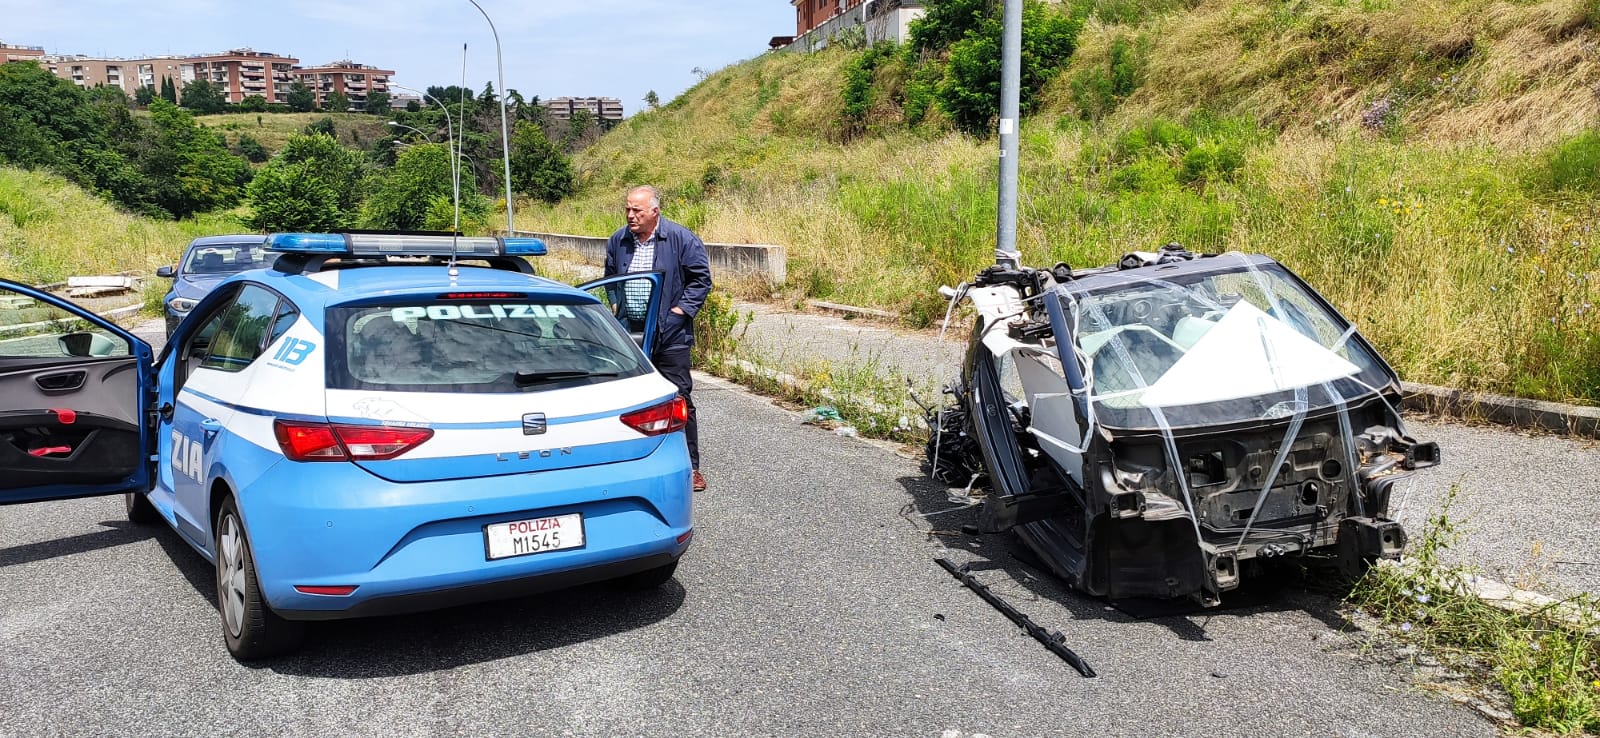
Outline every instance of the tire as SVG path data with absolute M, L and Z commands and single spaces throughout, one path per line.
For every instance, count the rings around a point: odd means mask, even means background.
M 161 519 L 160 513 L 149 500 L 145 493 L 131 492 L 124 495 L 126 518 L 132 523 L 142 525 L 154 523 Z
M 615 584 L 620 588 L 631 591 L 644 591 L 656 589 L 672 579 L 679 561 L 675 559 L 665 565 L 623 576 L 615 580 Z
M 241 662 L 289 653 L 298 647 L 304 635 L 304 624 L 283 619 L 272 612 L 262 596 L 250 545 L 234 500 L 230 497 L 224 499 L 218 512 L 214 529 L 216 549 L 217 596 L 226 644 L 230 654 Z

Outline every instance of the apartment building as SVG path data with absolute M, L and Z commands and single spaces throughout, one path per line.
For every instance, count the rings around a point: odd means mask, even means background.
M 183 77 L 183 83 L 196 78 L 206 80 L 221 89 L 227 102 L 238 103 L 251 96 L 261 96 L 269 103 L 284 103 L 300 61 L 296 58 L 242 48 L 218 54 L 185 57 L 182 61 L 191 68 L 190 74 Z
M 286 103 L 290 87 L 298 80 L 313 90 L 320 108 L 335 92 L 344 94 L 356 109 L 362 108 L 371 93 L 388 93 L 394 71 L 343 60 L 312 68 L 302 68 L 297 58 L 245 48 L 233 49 L 224 53 L 130 59 L 46 54 L 43 48 L 0 43 L 0 63 L 14 59 L 35 59 L 55 75 L 85 88 L 105 85 L 118 87 L 132 97 L 140 87 L 159 88 L 164 78 L 171 78 L 181 97 L 181 86 L 194 80 L 206 80 L 221 89 L 227 103 L 238 103 L 251 96 L 263 97 L 268 103 Z
M 784 50 L 813 51 L 823 48 L 839 34 L 847 30 L 864 26 L 865 39 L 869 44 L 881 41 L 905 42 L 909 37 L 909 22 L 925 13 L 922 0 L 789 0 L 796 10 L 796 33 L 794 39 L 785 46 Z M 777 49 L 779 37 L 775 37 L 770 44 Z
M 547 110 L 552 118 L 559 120 L 569 120 L 577 110 L 588 110 L 597 120 L 620 121 L 624 118 L 624 109 L 620 99 L 605 97 L 558 97 L 541 101 L 540 105 Z
M 294 72 L 295 76 L 315 92 L 319 108 L 324 107 L 332 94 L 341 93 L 347 97 L 353 109 L 362 109 L 369 95 L 375 93 L 388 93 L 391 78 L 396 73 L 392 70 L 383 70 L 373 66 L 358 64 L 349 60 L 340 60 L 318 67 L 299 69 Z
M 8 44 L 0 41 L 0 64 L 12 61 L 39 61 L 45 54 L 43 47 Z

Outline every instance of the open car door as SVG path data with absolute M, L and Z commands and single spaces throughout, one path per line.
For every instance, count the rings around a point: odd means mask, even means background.
M 152 347 L 109 321 L 68 301 L 27 287 L 0 279 L 0 470 L 0 504 L 103 495 L 146 490 L 151 480 L 153 436 L 150 426 Z
M 598 298 L 613 314 L 636 342 L 649 356 L 657 329 L 657 316 L 661 296 L 662 274 L 658 272 L 642 272 L 614 276 L 577 285 L 577 289 L 583 290 Z

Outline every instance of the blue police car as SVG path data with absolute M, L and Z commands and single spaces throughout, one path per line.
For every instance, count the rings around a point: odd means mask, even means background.
M 0 493 L 2 503 L 123 493 L 134 522 L 164 521 L 214 566 L 225 641 L 234 657 L 250 660 L 296 648 L 307 621 L 397 613 L 507 597 L 603 579 L 649 588 L 667 582 L 693 536 L 685 403 L 639 349 L 653 337 L 653 317 L 631 336 L 616 319 L 618 312 L 654 317 L 660 274 L 622 275 L 575 288 L 535 276 L 524 257 L 545 252 L 537 240 L 368 234 L 278 234 L 265 240 L 277 257 L 273 269 L 242 272 L 216 286 L 180 323 L 159 357 L 134 335 L 57 297 L 0 280 Z M 633 279 L 651 289 L 627 289 Z

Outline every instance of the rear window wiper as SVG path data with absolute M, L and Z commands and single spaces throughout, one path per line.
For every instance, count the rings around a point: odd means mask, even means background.
M 517 371 L 514 377 L 515 383 L 519 386 L 527 386 L 539 383 L 564 380 L 597 377 L 614 377 L 619 376 L 617 372 L 562 371 L 529 372 L 523 371 Z

